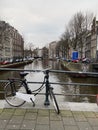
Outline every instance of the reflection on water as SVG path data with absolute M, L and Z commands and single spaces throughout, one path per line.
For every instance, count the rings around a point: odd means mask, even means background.
M 63 85 L 62 90 L 62 91 L 65 95 L 68 94 L 66 95 L 70 94 L 68 95 L 73 94 L 97 94 L 98 92 L 98 87 L 92 86 L 85 86 L 73 85 L 75 86 L 71 85 Z M 60 82 L 76 83 L 81 83 L 88 84 L 86 83 L 91 84 L 98 84 L 98 82 L 97 78 L 73 78 L 67 75 L 68 74 L 61 73 L 60 74 L 56 74 L 56 75 L 58 78 Z M 73 101 L 77 102 L 75 101 L 80 102 L 96 102 L 96 97 L 91 97 L 83 96 L 79 97 L 81 96 L 65 96 L 65 101 L 70 101 L 75 102 Z M 58 69 L 63 69 L 59 67 L 58 67 Z
M 57 93 L 62 93 L 66 95 L 71 94 L 97 94 L 98 90 L 98 88 L 93 86 L 92 87 L 82 86 L 81 87 L 77 85 L 78 86 L 68 85 L 53 85 L 54 89 L 54 92 Z M 98 82 L 96 78 L 73 78 L 68 76 L 67 74 L 63 73 L 50 73 L 50 77 L 49 78 L 50 82 L 66 82 L 70 83 L 74 82 L 75 84 L 75 82 L 80 83 L 90 83 L 94 84 L 95 83 L 97 84 Z M 50 61 L 46 60 L 42 61 L 38 60 L 36 60 L 31 64 L 29 64 L 21 68 L 22 69 L 44 69 L 48 67 L 48 66 L 52 66 L 52 69 L 55 70 L 62 70 L 60 63 L 61 62 L 55 61 Z M 96 101 L 94 97 L 93 98 L 91 97 L 83 96 L 85 97 L 73 96 L 57 96 L 57 98 L 60 102 L 61 100 L 65 101 L 86 102 L 94 102 Z M 44 74 L 42 72 L 36 73 L 38 72 L 29 72 L 29 73 L 26 77 L 26 78 L 28 81 L 32 81 L 37 82 L 37 81 L 42 82 L 44 78 Z M 0 72 L 1 73 L 0 78 L 1 79 L 8 79 L 10 77 L 15 77 L 19 78 L 19 72 L 15 71 L 8 71 L 6 72 Z M 29 84 L 29 85 L 32 90 L 36 89 L 41 85 L 37 84 Z M 5 85 L 0 84 L 0 90 L 2 90 L 4 86 Z M 43 91 L 45 91 L 44 89 Z
M 76 90 L 77 95 L 78 94 L 97 94 L 98 92 L 98 87 L 92 86 L 80 86 L 80 88 L 78 84 L 76 87 L 77 92 Z M 81 83 L 87 84 L 85 83 L 94 84 L 98 84 L 98 82 L 97 78 L 81 78 L 83 79 L 79 78 L 72 78 L 70 79 L 74 82 Z M 79 98 L 80 101 L 89 102 L 96 102 L 96 98 L 94 97 L 88 97 L 87 96 Z M 78 99 L 77 98 L 77 100 L 78 100 Z

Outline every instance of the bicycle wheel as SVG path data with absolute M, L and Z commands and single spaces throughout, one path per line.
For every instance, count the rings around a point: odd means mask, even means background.
M 53 88 L 50 88 L 50 97 L 53 103 L 55 109 L 58 115 L 60 112 L 59 107 L 54 93 L 53 92 Z
M 16 107 L 18 107 L 24 104 L 26 101 L 25 101 L 21 99 L 16 96 L 16 92 L 25 93 L 27 93 L 23 83 L 21 82 L 23 81 L 18 81 L 20 80 L 16 81 L 10 82 L 5 86 L 5 93 L 4 94 L 6 102 L 10 105 Z

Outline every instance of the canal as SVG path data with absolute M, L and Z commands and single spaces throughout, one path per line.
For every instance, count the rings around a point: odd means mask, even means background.
M 60 96 L 62 95 L 56 96 L 58 101 L 61 102 L 59 101 L 70 102 L 86 102 L 95 103 L 96 101 L 95 97 L 81 96 L 69 96 L 67 95 L 74 94 L 97 94 L 98 92 L 98 87 L 90 86 L 92 87 L 88 86 L 83 86 L 79 87 L 81 86 L 65 85 L 53 85 L 54 89 L 55 94 L 56 93 L 63 94 L 66 96 Z M 98 84 L 98 80 L 95 78 L 77 78 L 71 77 L 67 75 L 64 73 L 53 73 L 51 72 L 49 76 L 50 83 L 51 82 L 66 82 L 70 83 L 74 82 L 79 83 L 90 83 L 94 84 L 94 83 Z M 50 61 L 46 60 L 42 61 L 40 60 L 36 60 L 32 63 L 21 67 L 20 68 L 25 70 L 26 69 L 39 69 L 39 70 L 47 68 L 47 66 L 48 66 L 52 65 L 51 66 L 53 70 L 62 70 L 62 68 L 59 61 Z M 29 81 L 36 82 L 34 81 L 42 82 L 44 77 L 44 73 L 40 72 L 29 72 L 29 73 L 26 77 L 27 80 Z M 1 81 L 3 79 L 8 79 L 10 77 L 19 77 L 19 72 L 13 71 L 5 71 L 7 72 L 1 71 L 3 72 L 0 72 L 1 73 L 0 77 Z M 29 84 L 29 85 L 32 90 L 36 89 L 41 85 L 39 84 Z M 1 84 L 0 87 L 1 88 L 3 89 L 4 85 Z M 45 92 L 45 89 L 42 91 Z M 3 97 L 1 94 L 1 98 Z M 42 96 L 41 98 L 43 98 Z

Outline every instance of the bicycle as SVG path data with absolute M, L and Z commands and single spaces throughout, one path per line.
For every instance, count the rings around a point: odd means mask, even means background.
M 10 105 L 14 107 L 18 107 L 23 105 L 26 101 L 28 102 L 32 102 L 34 107 L 35 105 L 35 101 L 34 103 L 36 95 L 39 94 L 40 91 L 42 91 L 42 89 L 46 87 L 46 99 L 44 105 L 50 105 L 50 103 L 48 97 L 50 94 L 50 99 L 51 99 L 54 105 L 55 109 L 58 115 L 60 112 L 60 111 L 55 95 L 53 91 L 53 87 L 51 87 L 49 80 L 49 69 L 47 69 L 45 70 L 41 71 L 45 73 L 43 74 L 45 74 L 44 79 L 41 85 L 38 89 L 31 91 L 31 90 L 28 85 L 27 80 L 26 81 L 25 76 L 29 73 L 27 72 L 20 72 L 20 74 L 21 78 L 19 79 L 15 78 L 11 79 L 9 79 L 9 81 L 5 87 L 4 89 L 5 91 L 4 95 L 6 102 Z M 38 70 L 35 71 L 40 72 L 40 70 L 36 71 Z

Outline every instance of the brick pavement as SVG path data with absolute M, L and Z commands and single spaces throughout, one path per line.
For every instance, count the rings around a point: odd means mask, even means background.
M 34 109 L 28 108 L 2 108 L 4 109 L 0 109 L 0 130 L 98 130 L 98 112 L 84 111 L 77 111 L 65 110 L 61 110 L 61 112 L 58 116 L 53 109 L 40 109 L 32 108 Z

